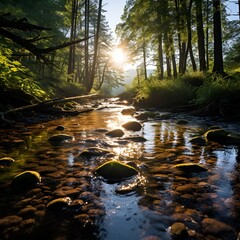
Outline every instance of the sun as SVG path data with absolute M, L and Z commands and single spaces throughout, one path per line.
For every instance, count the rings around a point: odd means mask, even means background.
M 117 48 L 113 49 L 113 50 L 111 54 L 112 59 L 115 64 L 121 65 L 126 63 L 127 58 L 125 53 L 122 48 Z

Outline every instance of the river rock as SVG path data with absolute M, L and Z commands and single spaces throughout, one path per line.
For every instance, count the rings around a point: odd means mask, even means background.
M 204 172 L 208 170 L 199 164 L 193 163 L 185 163 L 181 164 L 178 164 L 173 167 L 184 172 L 190 173 L 199 172 Z
M 135 109 L 133 108 L 128 108 L 124 109 L 121 111 L 122 115 L 133 115 L 135 113 Z
M 52 136 L 47 140 L 53 145 L 57 145 L 65 142 L 69 140 L 72 140 L 73 138 L 73 137 L 67 134 L 57 134 Z
M 41 177 L 39 173 L 35 171 L 25 171 L 15 176 L 12 181 L 11 184 L 12 187 L 17 190 L 20 189 L 26 189 L 35 187 L 36 185 L 37 184 L 41 182 Z
M 186 239 L 188 236 L 187 228 L 186 227 L 183 223 L 179 222 L 177 222 L 173 224 L 168 228 L 168 233 L 170 234 L 171 238 L 171 239 L 178 240 Z
M 130 121 L 122 125 L 125 129 L 133 131 L 140 131 L 142 127 L 140 123 L 136 121 Z
M 58 131 L 64 131 L 65 129 L 65 127 L 61 125 L 59 126 L 57 126 L 56 129 Z
M 0 228 L 3 227 L 7 228 L 8 227 L 13 226 L 18 224 L 23 220 L 22 217 L 20 217 L 16 215 L 11 215 L 0 219 Z
M 207 145 L 206 144 L 206 139 L 205 138 L 200 136 L 197 136 L 192 138 L 188 141 L 194 145 L 203 146 Z
M 112 155 L 110 156 L 114 155 L 114 153 L 107 149 L 96 147 L 90 147 L 79 154 L 79 157 L 84 157 L 89 158 L 94 157 L 98 157 L 106 155 Z
M 124 134 L 123 130 L 119 129 L 115 129 L 115 130 L 110 131 L 106 133 L 107 136 L 114 137 L 122 137 Z
M 59 210 L 69 207 L 69 205 L 70 205 L 72 201 L 71 198 L 67 197 L 62 197 L 64 198 L 58 198 L 51 201 L 47 204 L 47 209 L 52 210 Z
M 143 137 L 139 136 L 130 136 L 123 139 L 128 140 L 135 142 L 143 142 L 147 141 L 147 139 Z
M 208 141 L 212 141 L 217 142 L 222 144 L 226 143 L 228 134 L 229 133 L 222 129 L 213 129 L 208 131 L 204 134 L 204 135 Z
M 120 181 L 128 178 L 138 174 L 138 171 L 133 167 L 124 163 L 115 160 L 111 160 L 99 166 L 95 171 L 96 174 L 101 176 L 105 179 L 111 181 Z
M 235 233 L 233 228 L 229 225 L 225 223 L 224 223 L 212 218 L 204 218 L 202 222 L 203 231 L 204 233 L 216 236 L 223 237 L 223 236 L 225 237 L 221 239 L 235 239 Z
M 13 158 L 9 157 L 2 157 L 4 158 L 0 158 L 0 166 L 10 166 L 15 160 Z

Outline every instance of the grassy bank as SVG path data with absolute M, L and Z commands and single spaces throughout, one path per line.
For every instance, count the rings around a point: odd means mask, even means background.
M 173 79 L 159 80 L 153 77 L 148 80 L 137 82 L 135 80 L 128 90 L 128 94 L 135 94 L 134 100 L 134 104 L 141 107 L 155 107 L 163 109 L 176 109 L 181 107 L 181 109 L 193 109 L 197 114 L 226 115 L 239 115 L 238 113 L 240 109 L 240 78 L 236 75 L 223 77 L 212 74 L 192 73 Z

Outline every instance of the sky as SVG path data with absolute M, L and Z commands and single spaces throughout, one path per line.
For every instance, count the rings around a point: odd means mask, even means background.
M 114 33 L 117 24 L 121 22 L 120 18 L 123 13 L 124 5 L 125 7 L 126 0 L 103 0 L 103 9 L 107 11 L 105 14 L 107 22 L 108 22 L 110 28 Z

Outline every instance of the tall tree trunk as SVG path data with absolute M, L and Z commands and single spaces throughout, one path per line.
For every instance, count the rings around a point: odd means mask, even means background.
M 192 48 L 192 31 L 191 24 L 192 8 L 192 4 L 193 0 L 190 0 L 188 7 L 187 22 L 188 41 L 187 44 L 186 57 L 187 59 L 188 52 L 189 52 L 192 65 L 193 72 L 194 71 L 198 70 L 197 69 L 195 60 Z M 188 59 L 184 60 L 187 61 L 187 60 Z
M 84 60 L 85 64 L 84 69 L 84 79 L 83 84 L 86 88 L 86 90 L 89 83 L 89 10 L 90 12 L 89 4 L 89 0 L 85 0 L 85 34 L 84 51 Z
M 196 12 L 197 28 L 198 44 L 199 62 L 200 67 L 200 71 L 206 71 L 206 67 L 205 52 L 205 42 L 204 35 L 203 24 L 202 7 L 202 0 L 195 0 L 196 8 Z
M 184 34 L 184 30 L 186 26 L 185 23 L 185 17 L 187 20 L 187 11 L 186 0 L 175 0 L 176 17 L 177 19 L 176 23 L 177 25 L 177 29 L 178 35 L 177 33 L 178 38 L 179 56 L 179 73 L 184 74 L 186 70 L 186 58 L 187 44 L 183 37 L 182 39 L 182 34 Z M 181 10 L 180 12 L 180 8 L 181 6 Z
M 163 48 L 162 46 L 163 42 L 162 37 L 162 33 L 160 33 L 158 39 L 158 51 L 159 67 L 159 79 L 162 80 L 164 76 L 164 70 L 163 55 Z
M 101 17 L 102 7 L 102 0 L 99 0 L 98 14 L 97 23 L 97 27 L 94 42 L 94 53 L 92 66 L 91 71 L 88 87 L 87 85 L 87 91 L 90 92 L 93 86 L 94 82 L 95 75 L 96 69 L 96 65 L 98 53 L 99 40 L 100 36 Z
M 171 78 L 172 76 L 171 62 L 170 57 L 166 55 L 166 60 L 167 70 L 167 74 L 168 78 Z
M 220 4 L 220 0 L 213 0 L 213 13 L 214 35 L 214 61 L 213 72 L 223 75 L 224 73 L 223 62 L 222 43 L 222 38 L 221 19 Z
M 206 67 L 208 71 L 209 69 L 209 0 L 207 0 L 206 9 Z
M 147 72 L 147 58 L 146 54 L 147 56 L 146 51 L 146 45 L 145 38 L 143 38 L 143 60 L 144 74 L 144 80 L 147 80 L 148 79 Z
M 77 16 L 77 12 L 78 0 L 72 0 L 72 4 L 71 19 L 71 23 L 70 40 L 71 42 L 76 40 L 76 28 Z M 68 82 L 73 81 L 73 77 L 72 74 L 74 73 L 75 63 L 75 44 L 73 45 L 71 45 L 69 50 L 69 54 L 68 71 Z
M 175 55 L 173 52 L 172 57 L 172 62 L 173 72 L 173 76 L 176 78 L 178 74 L 177 72 L 177 68 Z

